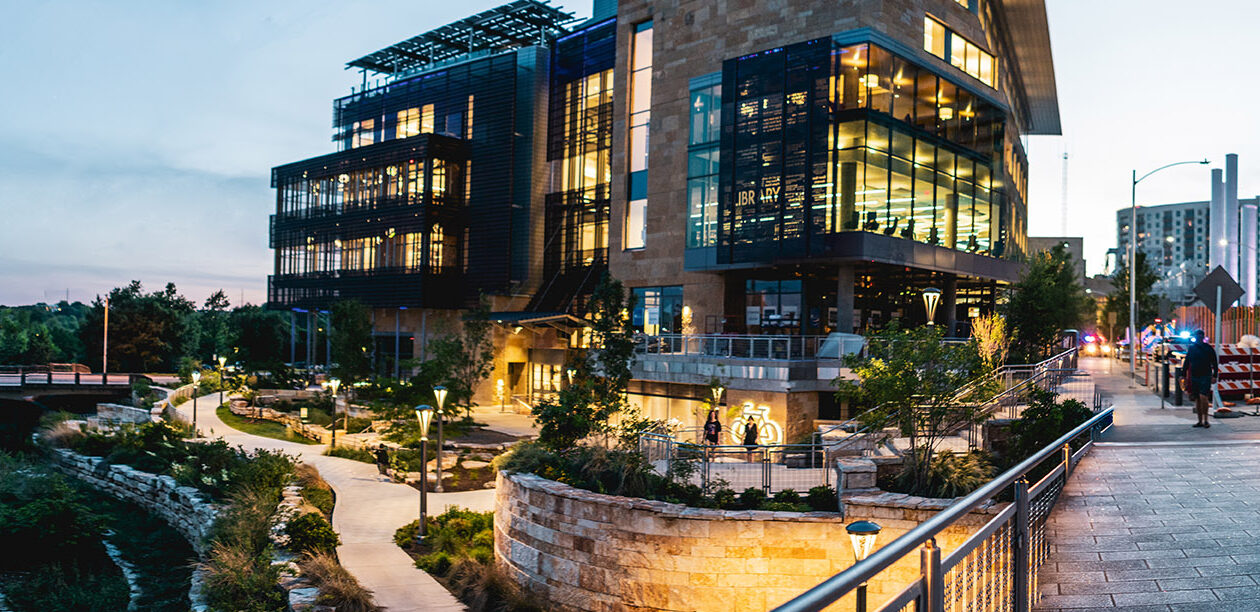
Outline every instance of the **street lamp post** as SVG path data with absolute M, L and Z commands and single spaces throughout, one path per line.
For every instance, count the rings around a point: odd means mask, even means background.
M 931 326 L 935 325 L 934 318 L 937 307 L 942 293 L 940 289 L 936 288 L 925 288 L 922 293 L 927 317 L 927 325 Z
M 850 536 L 855 556 L 855 564 L 865 559 L 872 551 L 878 535 L 881 530 L 881 526 L 871 521 L 857 521 L 846 526 L 846 530 Z M 867 584 L 864 580 L 857 588 L 856 595 L 856 612 L 866 612 L 867 604 Z
M 1193 164 L 1208 165 L 1209 161 L 1205 159 L 1200 161 L 1184 161 L 1168 164 L 1155 169 L 1138 178 L 1134 168 L 1132 175 L 1131 192 L 1131 216 L 1128 270 L 1129 280 L 1129 326 L 1128 330 L 1129 342 L 1130 380 L 1129 384 L 1130 388 L 1135 387 L 1136 373 L 1136 364 L 1138 344 L 1136 333 L 1136 258 L 1137 254 L 1136 197 L 1136 186 L 1142 181 L 1156 173 L 1165 169 L 1180 165 Z
M 196 436 L 197 424 L 197 387 L 202 373 L 198 370 L 193 370 L 191 374 L 192 383 L 193 387 L 192 391 L 193 401 L 193 417 L 192 424 L 194 437 Z
M 420 425 L 422 465 L 427 465 L 427 435 L 434 410 L 429 405 L 421 405 L 416 407 L 415 412 Z M 427 468 L 422 473 L 422 477 L 420 481 L 419 534 L 422 539 L 426 535 L 427 493 L 427 481 L 428 477 Z
M 336 430 L 337 402 L 338 399 L 337 394 L 341 381 L 336 378 L 332 378 L 327 382 L 327 386 L 330 390 L 332 394 L 332 417 L 330 425 L 331 429 L 331 442 L 330 447 L 335 449 L 336 443 Z
M 435 491 L 439 493 L 443 492 L 442 478 L 443 468 L 443 417 L 444 405 L 447 394 L 447 390 L 442 384 L 434 387 L 433 391 L 437 406 L 437 444 L 436 455 L 437 459 Z
M 220 407 L 224 402 L 224 383 L 225 385 L 224 376 L 226 357 L 220 355 L 217 359 L 219 366 L 219 375 L 220 397 Z

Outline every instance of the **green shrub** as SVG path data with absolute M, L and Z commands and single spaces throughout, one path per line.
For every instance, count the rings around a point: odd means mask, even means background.
M 949 450 L 935 452 L 927 471 L 928 477 L 926 489 L 917 491 L 912 488 L 913 470 L 906 467 L 895 478 L 895 488 L 901 492 L 929 497 L 950 498 L 962 496 L 982 486 L 991 479 L 995 471 L 986 454 L 980 451 L 971 451 L 960 455 Z M 910 453 L 905 456 L 905 466 L 908 466 L 921 459 L 922 453 Z
M 745 510 L 752 510 L 760 508 L 765 502 L 767 498 L 766 493 L 762 489 L 754 487 L 749 487 L 740 494 L 738 504 L 739 508 Z
M 798 493 L 792 489 L 785 489 L 780 491 L 773 496 L 773 501 L 777 503 L 786 504 L 796 504 L 801 503 L 801 499 Z
M 406 549 L 411 548 L 419 534 L 419 520 L 417 519 L 396 530 L 394 537 L 394 542 L 400 547 Z
M 100 573 L 80 571 L 74 564 L 48 564 L 32 568 L 33 571 L 11 576 L 1 581 L 9 609 L 45 612 L 111 612 L 126 609 L 130 598 L 130 591 L 126 580 L 116 568 Z
M 452 565 L 451 557 L 448 553 L 441 551 L 437 551 L 416 559 L 416 566 L 425 571 L 436 576 L 445 576 Z
M 344 458 L 367 463 L 375 463 L 375 456 L 369 451 L 359 448 L 353 448 L 346 446 L 339 446 L 325 450 L 324 455 L 328 456 Z
M 721 509 L 733 509 L 737 507 L 737 496 L 736 492 L 728 488 L 723 488 L 715 491 L 712 496 L 714 507 Z
M 240 612 L 279 612 L 286 608 L 287 602 L 284 593 L 278 586 L 279 568 L 271 564 L 268 556 L 241 544 L 226 544 L 219 542 L 213 546 L 207 560 L 199 565 L 203 571 L 205 596 L 212 609 Z
M 309 486 L 304 486 L 300 492 L 301 496 L 309 503 L 326 516 L 330 516 L 334 508 L 334 498 L 333 493 L 330 489 L 326 489 Z
M 308 513 L 295 517 L 289 521 L 285 531 L 290 539 L 289 548 L 295 552 L 302 552 L 317 553 L 321 552 L 330 553 L 340 544 L 339 538 L 328 521 L 322 515 L 315 513 Z
M 806 502 L 813 511 L 823 511 L 836 512 L 838 509 L 837 492 L 833 487 L 827 486 L 819 486 L 809 489 L 806 499 Z

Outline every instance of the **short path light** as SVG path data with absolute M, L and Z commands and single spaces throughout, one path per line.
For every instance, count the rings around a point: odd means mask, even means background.
M 430 405 L 419 405 L 415 410 L 420 427 L 421 453 L 421 466 L 427 466 L 427 437 L 434 410 Z M 420 493 L 420 500 L 419 533 L 420 537 L 424 537 L 426 533 L 427 497 L 427 468 L 422 467 L 422 473 Z M 440 465 L 439 467 L 439 478 L 440 476 Z
M 197 386 L 201 377 L 201 372 L 198 370 L 193 370 L 191 374 L 192 383 L 193 387 L 192 391 L 193 401 L 193 418 L 192 422 L 193 436 L 196 437 L 197 419 Z
M 438 385 L 433 388 L 433 393 L 437 403 L 438 431 L 437 447 L 436 451 L 437 459 L 437 478 L 435 488 L 435 492 L 443 493 L 442 476 L 443 467 L 442 463 L 444 442 L 443 439 L 443 421 L 444 405 L 448 391 L 443 385 Z
M 874 547 L 881 528 L 878 524 L 870 521 L 857 521 L 845 527 L 851 539 L 855 557 L 855 563 L 860 562 L 869 556 Z M 857 603 L 856 608 L 857 612 L 866 612 L 867 584 L 864 580 L 857 588 Z
M 927 325 L 934 325 L 935 312 L 937 308 L 941 295 L 941 290 L 936 288 L 928 288 L 923 290 L 923 297 L 927 318 Z

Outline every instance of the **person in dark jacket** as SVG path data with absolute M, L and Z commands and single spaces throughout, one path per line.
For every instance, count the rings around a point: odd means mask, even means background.
M 758 425 L 754 422 L 750 420 L 746 422 L 742 441 L 744 446 L 748 449 L 748 460 L 752 462 L 753 452 L 757 446 L 757 440 L 759 436 Z
M 1199 421 L 1193 427 L 1210 427 L 1208 420 L 1208 407 L 1211 401 L 1213 386 L 1216 382 L 1219 374 L 1219 368 L 1216 350 L 1205 341 L 1205 333 L 1201 330 L 1196 330 L 1193 335 L 1194 341 L 1188 349 L 1184 361 L 1185 374 L 1188 390 L 1195 402 L 1195 411 Z
M 704 440 L 705 444 L 711 445 L 715 445 L 719 444 L 719 437 L 722 430 L 722 426 L 718 420 L 717 409 L 711 409 L 703 430 Z
M 379 473 L 382 475 L 386 475 L 389 467 L 389 454 L 383 444 L 380 444 L 375 451 L 375 458 Z

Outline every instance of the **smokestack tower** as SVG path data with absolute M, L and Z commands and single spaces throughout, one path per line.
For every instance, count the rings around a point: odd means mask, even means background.
M 1238 183 L 1238 154 L 1226 154 L 1224 196 L 1225 226 L 1225 234 L 1228 240 L 1226 255 L 1226 269 L 1234 279 L 1240 280 L 1239 262 L 1241 241 L 1239 218 Z
M 1227 251 L 1226 214 L 1224 200 L 1224 188 L 1221 169 L 1211 169 L 1211 198 L 1209 212 L 1209 271 L 1218 266 L 1225 267 L 1228 271 L 1227 260 Z

